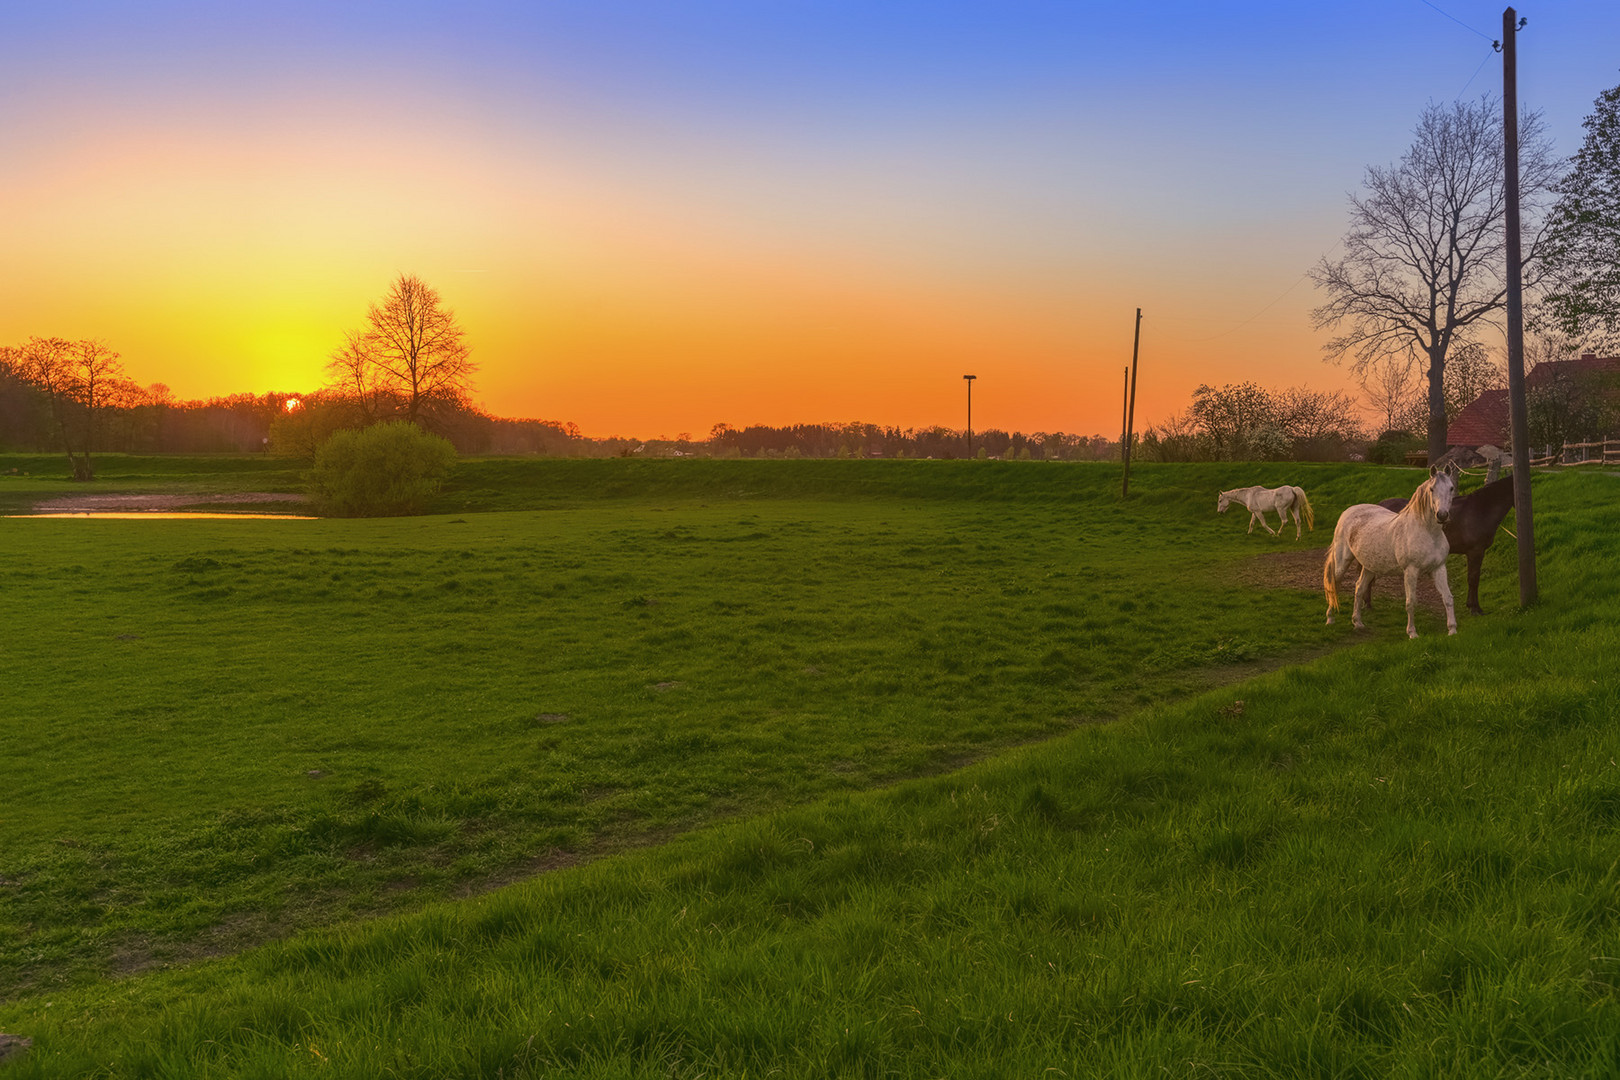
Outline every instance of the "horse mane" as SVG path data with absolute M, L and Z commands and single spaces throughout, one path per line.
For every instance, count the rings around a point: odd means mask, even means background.
M 1436 477 L 1432 476 L 1422 483 L 1399 514 L 1426 518 L 1435 516 L 1435 499 L 1433 493 L 1433 487 Z

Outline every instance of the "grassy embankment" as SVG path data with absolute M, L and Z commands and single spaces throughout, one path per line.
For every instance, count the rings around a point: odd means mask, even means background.
M 994 1075 L 1214 1068 L 1387 1072 L 1600 1071 L 1615 1055 L 1615 835 L 1620 789 L 1613 762 L 1613 479 L 1560 476 L 1542 484 L 1546 606 L 1524 616 L 1505 611 L 1513 587 L 1502 551 L 1487 566 L 1486 619 L 1464 619 L 1463 636 L 1406 642 L 1391 611 L 1367 645 L 1221 693 L 1167 704 L 1241 660 L 1321 648 L 1350 632 L 1320 627 L 1319 598 L 1232 586 L 1234 558 L 1280 542 L 1243 537 L 1240 520 L 1213 518 L 1206 495 L 1242 469 L 1147 469 L 1141 499 L 1118 515 L 1102 471 L 1012 465 L 966 475 L 992 487 L 971 504 L 928 498 L 649 503 L 450 521 L 205 526 L 254 532 L 149 534 L 126 551 L 78 523 L 25 523 L 35 564 L 0 603 L 59 609 L 32 651 L 0 653 L 11 668 L 107 651 L 138 615 L 189 668 L 208 668 L 228 707 L 136 715 L 107 713 L 166 670 L 152 654 L 94 693 L 37 698 L 40 744 L 17 772 L 42 781 L 18 803 L 28 864 L 3 895 L 50 964 L 92 964 L 108 931 L 185 944 L 231 912 L 274 911 L 300 889 L 372 911 L 380 862 L 476 881 L 552 828 L 554 850 L 587 852 L 721 817 L 822 800 L 540 879 L 476 901 L 297 938 L 228 961 L 14 1001 L 0 1025 L 41 1039 L 19 1074 L 64 1075 L 99 1062 L 114 1074 L 511 1075 L 563 1066 L 588 1075 L 827 1073 Z M 1386 493 L 1391 473 L 1321 468 L 1307 482 L 1323 510 Z M 950 775 L 872 794 L 852 790 L 1079 724 L 1081 730 Z M 364 528 L 365 549 L 323 549 L 270 530 Z M 70 800 L 54 795 L 72 753 L 108 752 Z M 85 892 L 78 912 L 47 911 L 51 877 Z M 128 767 L 129 733 L 159 748 L 157 768 Z M 351 629 L 339 649 L 312 650 L 337 624 Z M 95 631 L 73 630 L 90 607 L 107 613 Z M 448 643 L 487 632 L 483 650 Z

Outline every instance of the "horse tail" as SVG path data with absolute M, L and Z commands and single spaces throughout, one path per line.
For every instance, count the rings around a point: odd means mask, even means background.
M 1307 526 L 1310 531 L 1314 531 L 1314 510 L 1309 501 L 1304 489 L 1296 487 L 1294 490 L 1303 506 L 1306 514 Z
M 1329 614 L 1338 609 L 1339 603 L 1337 592 L 1337 569 L 1335 563 L 1336 546 L 1330 546 L 1325 562 L 1323 580 Z

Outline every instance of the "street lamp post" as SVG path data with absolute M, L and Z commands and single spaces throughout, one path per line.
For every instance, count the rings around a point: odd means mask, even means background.
M 967 455 L 970 460 L 973 456 L 972 443 L 971 408 L 971 397 L 972 383 L 978 376 L 969 374 L 962 376 L 967 384 Z

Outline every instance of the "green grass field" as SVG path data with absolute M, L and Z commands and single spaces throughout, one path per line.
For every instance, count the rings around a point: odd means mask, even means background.
M 1487 559 L 1483 618 L 1465 616 L 1456 639 L 1428 612 L 1408 643 L 1399 611 L 1379 608 L 1369 636 L 1322 625 L 1321 594 L 1244 584 L 1249 556 L 1306 544 L 1243 534 L 1243 516 L 1213 514 L 1214 491 L 1246 481 L 1303 483 L 1319 508 L 1317 546 L 1342 505 L 1409 490 L 1420 474 L 1342 466 L 1168 466 L 1143 469 L 1123 507 L 1108 467 L 966 462 L 464 462 L 439 516 L 388 521 L 182 522 L 7 521 L 0 525 L 0 607 L 3 720 L 14 794 L 0 804 L 1 1029 L 37 1038 L 14 1076 L 885 1075 L 1609 1075 L 1620 1061 L 1619 942 L 1614 589 L 1617 478 L 1538 476 L 1544 604 L 1515 613 L 1511 541 Z M 127 475 L 162 487 L 161 470 L 131 459 Z

